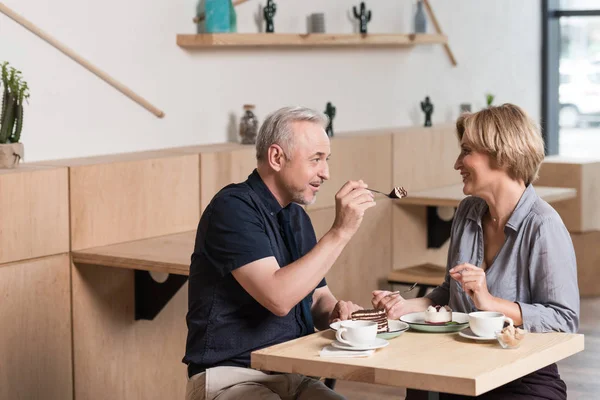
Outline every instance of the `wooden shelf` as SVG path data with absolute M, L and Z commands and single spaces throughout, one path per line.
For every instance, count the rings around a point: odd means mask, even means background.
M 462 200 L 466 197 L 462 192 L 463 184 L 457 184 L 449 186 L 432 189 L 411 193 L 409 192 L 406 198 L 395 200 L 399 204 L 403 205 L 408 204 L 412 205 L 433 206 L 440 206 L 457 207 Z M 571 199 L 576 197 L 576 190 L 571 188 L 559 188 L 553 187 L 535 186 L 535 191 L 541 198 L 549 203 L 554 202 Z
M 73 262 L 79 264 L 87 264 L 130 269 L 161 272 L 180 275 L 189 275 L 190 260 L 194 247 L 196 231 L 189 231 L 181 233 L 99 247 L 72 252 Z
M 189 49 L 199 49 L 219 47 L 223 48 L 248 47 L 357 47 L 361 46 L 368 47 L 403 47 L 424 44 L 447 44 L 447 36 L 440 34 L 323 34 L 298 34 L 276 33 L 223 33 L 219 34 L 177 34 L 177 46 Z

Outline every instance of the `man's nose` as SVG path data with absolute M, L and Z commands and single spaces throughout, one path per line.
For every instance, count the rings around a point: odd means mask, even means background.
M 319 176 L 320 178 L 324 180 L 328 180 L 330 179 L 329 168 L 328 164 L 326 161 L 324 168 L 320 171 Z

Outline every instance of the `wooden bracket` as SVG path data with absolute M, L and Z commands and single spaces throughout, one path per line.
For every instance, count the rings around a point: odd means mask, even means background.
M 135 270 L 135 320 L 153 320 L 170 300 L 188 280 L 188 276 L 181 275 L 169 274 L 167 280 L 161 283 L 154 280 L 148 271 L 142 270 Z
M 88 61 L 80 56 L 72 50 L 39 28 L 35 25 L 18 14 L 0 2 L 0 12 L 4 14 L 25 28 L 75 61 L 123 94 L 146 109 L 159 118 L 164 117 L 164 112 L 156 108 L 146 100 L 121 83 L 117 81 L 106 73 L 96 67 Z
M 450 237 L 451 233 L 452 219 L 448 221 L 441 219 L 438 214 L 437 207 L 435 206 L 427 206 L 427 248 L 440 248 Z
M 423 2 L 432 22 L 438 34 L 443 34 L 440 26 L 430 4 L 428 0 L 423 0 Z M 453 66 L 457 66 L 457 62 L 450 48 L 448 43 L 444 43 L 444 48 Z

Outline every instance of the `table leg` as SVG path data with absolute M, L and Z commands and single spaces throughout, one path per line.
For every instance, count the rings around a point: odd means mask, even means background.
M 439 400 L 439 393 L 437 392 L 424 391 L 420 390 L 412 389 L 407 389 L 407 393 L 406 400 Z

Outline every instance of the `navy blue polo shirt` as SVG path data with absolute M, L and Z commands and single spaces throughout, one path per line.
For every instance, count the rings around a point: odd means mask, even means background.
M 314 326 L 306 326 L 302 316 L 302 307 L 300 302 L 285 317 L 278 317 L 261 305 L 242 288 L 232 275 L 232 271 L 254 261 L 274 256 L 280 266 L 284 267 L 294 261 L 286 244 L 278 219 L 281 206 L 259 176 L 255 169 L 245 182 L 226 186 L 213 198 L 200 219 L 190 267 L 188 313 L 186 318 L 188 329 L 186 352 L 183 362 L 190 365 L 189 370 L 194 373 L 216 366 L 230 366 L 249 367 L 252 351 L 300 337 L 314 332 Z M 317 243 L 313 227 L 309 217 L 300 205 L 293 203 L 288 206 L 292 229 L 300 257 L 309 252 Z M 317 287 L 326 286 L 324 278 Z M 312 302 L 312 292 L 307 300 Z

